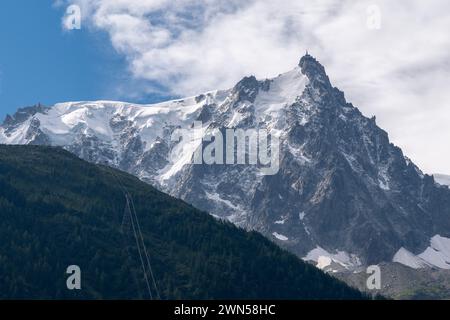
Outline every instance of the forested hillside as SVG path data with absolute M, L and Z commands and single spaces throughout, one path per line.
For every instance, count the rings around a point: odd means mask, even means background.
M 218 299 L 222 298 L 243 299 L 263 298 L 284 299 L 341 299 L 364 298 L 362 294 L 283 250 L 257 233 L 243 231 L 228 223 L 218 221 L 209 215 L 158 191 L 134 177 L 108 167 L 90 164 L 61 149 L 35 146 L 0 146 L 0 298 L 65 299 L 111 299 L 115 298 L 138 299 L 150 299 L 130 223 L 123 219 L 126 204 L 125 191 L 130 194 L 141 228 L 153 270 L 156 286 L 150 281 L 152 298 L 173 299 Z M 66 268 L 70 265 L 78 265 L 81 269 L 81 290 L 68 290 Z

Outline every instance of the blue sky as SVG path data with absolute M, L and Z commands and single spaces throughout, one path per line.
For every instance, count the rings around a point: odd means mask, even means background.
M 157 97 L 147 96 L 132 99 L 117 92 L 118 84 L 133 81 L 127 69 L 125 58 L 117 54 L 111 44 L 106 32 L 82 29 L 65 32 L 61 26 L 61 20 L 65 12 L 65 7 L 55 7 L 52 0 L 0 0 L 0 116 L 1 122 L 7 113 L 14 113 L 17 108 L 35 104 L 39 102 L 45 105 L 51 105 L 58 102 L 83 100 L 116 99 L 126 98 L 138 102 L 155 100 Z

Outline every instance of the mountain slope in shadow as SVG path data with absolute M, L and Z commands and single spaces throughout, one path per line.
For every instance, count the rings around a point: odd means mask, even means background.
M 90 164 L 59 148 L 31 146 L 0 146 L 0 298 L 68 299 L 202 299 L 360 299 L 366 296 L 283 250 L 256 232 L 246 232 L 228 223 L 219 221 L 183 202 L 160 192 L 132 176 L 105 166 Z M 81 290 L 68 290 L 66 283 L 69 276 L 66 272 L 69 265 L 78 265 L 81 271 Z M 139 228 L 142 232 L 145 247 L 136 245 L 134 233 Z M 148 266 L 145 253 L 148 254 L 152 271 Z M 143 257 L 145 275 L 139 257 Z M 135 212 L 136 218 L 129 218 Z

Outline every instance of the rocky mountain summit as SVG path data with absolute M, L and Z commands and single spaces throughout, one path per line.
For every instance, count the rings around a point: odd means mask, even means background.
M 384 261 L 396 261 L 414 268 L 432 266 L 450 270 L 450 215 L 450 190 L 419 170 L 403 153 L 401 149 L 390 143 L 387 133 L 377 126 L 375 118 L 367 118 L 357 108 L 347 101 L 343 93 L 332 85 L 323 66 L 309 54 L 302 57 L 297 67 L 272 79 L 259 80 L 252 76 L 244 78 L 231 89 L 209 92 L 198 96 L 151 105 L 141 105 L 107 101 L 62 103 L 48 108 L 38 107 L 21 109 L 13 116 L 9 116 L 0 128 L 0 144 L 39 144 L 61 146 L 86 160 L 97 163 L 105 163 L 133 174 L 162 190 L 220 218 L 227 219 L 245 228 L 257 230 L 303 258 L 317 262 L 320 267 L 349 270 Z M 227 129 L 263 129 L 280 141 L 279 170 L 271 175 L 261 174 L 260 165 L 238 164 L 193 164 L 194 151 L 205 146 L 202 137 Z M 195 121 L 202 121 L 201 135 L 198 139 L 173 141 L 175 130 L 192 128 Z

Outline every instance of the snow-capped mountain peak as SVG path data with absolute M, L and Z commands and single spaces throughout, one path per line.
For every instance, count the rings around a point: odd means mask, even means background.
M 374 118 L 369 119 L 345 99 L 344 93 L 332 86 L 324 67 L 309 54 L 301 58 L 298 66 L 272 79 L 259 80 L 252 76 L 243 78 L 233 88 L 205 93 L 197 96 L 149 105 L 144 105 L 107 101 L 61 103 L 49 108 L 38 106 L 19 110 L 14 116 L 9 116 L 0 128 L 0 143 L 13 144 L 41 144 L 61 146 L 89 161 L 108 164 L 129 172 L 165 191 L 221 218 L 226 219 L 246 228 L 257 230 L 302 257 L 308 257 L 324 265 L 337 263 L 347 268 L 386 261 L 411 259 L 425 251 L 435 235 L 450 237 L 450 190 L 435 183 L 432 176 L 425 175 L 395 146 L 390 143 L 387 133 L 377 126 Z M 194 151 L 204 147 L 204 136 L 227 129 L 263 129 L 280 140 L 279 171 L 273 175 L 262 175 L 257 165 L 235 164 L 224 165 L 194 164 L 192 160 Z M 191 129 L 196 121 L 202 123 L 200 139 L 173 141 L 173 133 L 180 129 Z

